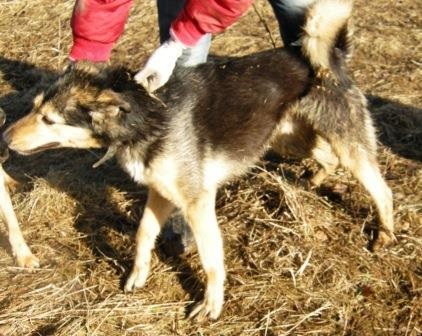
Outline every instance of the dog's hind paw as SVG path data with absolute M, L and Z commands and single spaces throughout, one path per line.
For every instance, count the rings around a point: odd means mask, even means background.
M 16 256 L 16 260 L 19 267 L 31 269 L 38 268 L 40 267 L 39 259 L 36 257 L 31 253 L 29 254 L 28 254 Z
M 131 292 L 137 288 L 140 288 L 144 286 L 148 275 L 148 271 L 145 271 L 145 269 L 143 266 L 142 268 L 134 266 L 134 267 L 127 280 L 124 287 L 124 291 L 127 292 Z
M 397 243 L 397 239 L 393 233 L 388 233 L 384 231 L 379 231 L 379 234 L 372 247 L 373 251 L 378 251 L 382 249 L 388 248 Z
M 208 317 L 213 320 L 216 320 L 220 315 L 222 310 L 223 302 L 222 300 L 218 300 L 210 299 L 206 297 L 203 301 L 199 302 L 192 310 L 189 315 L 189 318 L 194 318 L 198 320 L 203 320 Z

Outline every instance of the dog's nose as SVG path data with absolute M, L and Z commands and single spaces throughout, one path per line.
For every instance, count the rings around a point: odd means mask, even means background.
M 3 109 L 1 107 L 0 110 L 0 126 L 3 126 L 6 120 L 6 115 Z

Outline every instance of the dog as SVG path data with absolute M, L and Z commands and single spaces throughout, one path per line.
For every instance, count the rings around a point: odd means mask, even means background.
M 14 211 L 9 193 L 9 190 L 14 190 L 18 186 L 18 182 L 8 175 L 3 169 L 2 164 L 8 159 L 9 155 L 7 144 L 4 141 L 0 140 L 0 216 L 6 224 L 8 231 L 9 240 L 12 250 L 12 252 L 16 260 L 19 267 L 30 268 L 34 268 L 39 267 L 39 260 L 32 253 L 25 241 L 22 233 L 20 229 L 18 220 Z M 0 126 L 3 126 L 6 120 L 6 116 L 3 110 L 0 107 Z
M 190 317 L 217 319 L 223 308 L 225 272 L 222 241 L 215 213 L 216 189 L 224 182 L 245 173 L 271 147 L 283 154 L 314 157 L 322 167 L 311 181 L 317 185 L 340 164 L 349 169 L 368 191 L 376 204 L 380 219 L 379 244 L 387 244 L 395 240 L 394 233 L 392 194 L 382 177 L 376 159 L 376 139 L 374 127 L 363 95 L 347 74 L 346 61 L 350 53 L 350 34 L 347 27 L 352 8 L 351 2 L 342 0 L 322 0 L 315 3 L 307 12 L 300 45 L 263 52 L 222 63 L 209 63 L 190 68 L 178 68 L 165 86 L 151 94 L 133 80 L 133 73 L 123 68 L 102 66 L 79 63 L 67 70 L 56 83 L 34 100 L 33 110 L 8 128 L 3 137 L 11 149 L 26 155 L 52 148 L 66 147 L 87 148 L 108 147 L 107 153 L 94 167 L 115 156 L 120 165 L 136 182 L 149 186 L 148 198 L 136 237 L 136 253 L 133 267 L 123 289 L 129 292 L 145 284 L 150 268 L 151 253 L 161 228 L 176 206 L 180 209 L 192 230 L 207 280 L 204 298 L 191 310 Z

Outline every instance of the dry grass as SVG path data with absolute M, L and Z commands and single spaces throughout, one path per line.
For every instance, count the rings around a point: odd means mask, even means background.
M 132 183 L 118 167 L 111 163 L 94 171 L 89 167 L 99 157 L 97 152 L 57 151 L 29 157 L 12 156 L 6 168 L 11 174 L 28 182 L 27 187 L 14 195 L 13 200 L 27 241 L 42 261 L 42 267 L 32 273 L 14 267 L 5 231 L 0 232 L 0 335 L 380 335 L 420 335 L 422 331 L 422 182 L 421 21 L 421 1 L 357 1 L 355 12 L 356 50 L 352 65 L 357 82 L 368 95 L 379 132 L 381 144 L 379 154 L 383 172 L 394 193 L 398 244 L 389 250 L 373 254 L 366 249 L 371 225 L 376 221 L 374 209 L 364 191 L 350 175 L 341 171 L 329 179 L 319 191 L 306 191 L 301 182 L 315 167 L 314 163 L 285 161 L 268 157 L 247 176 L 221 189 L 218 198 L 218 215 L 224 237 L 228 276 L 225 309 L 219 321 L 197 324 L 185 319 L 185 308 L 202 292 L 204 276 L 196 254 L 180 260 L 166 259 L 159 251 L 154 255 L 151 275 L 145 288 L 130 295 L 122 293 L 122 285 L 131 265 L 134 234 L 145 199 L 145 191 Z M 11 122 L 26 112 L 35 93 L 65 65 L 70 42 L 69 17 L 74 1 L 11 1 L 0 1 L 0 104 Z M 212 53 L 223 56 L 247 54 L 264 49 L 281 44 L 269 5 L 263 0 L 257 0 L 248 15 L 226 33 L 215 37 Z M 138 1 L 133 11 L 125 34 L 114 51 L 113 60 L 137 68 L 157 44 L 154 1 Z

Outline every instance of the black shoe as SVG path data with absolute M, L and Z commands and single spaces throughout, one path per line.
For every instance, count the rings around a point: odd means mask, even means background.
M 171 218 L 165 224 L 159 239 L 160 246 L 165 255 L 169 257 L 175 257 L 183 255 L 188 253 L 192 251 L 194 247 L 194 240 L 192 232 L 189 226 L 180 212 L 175 212 Z

